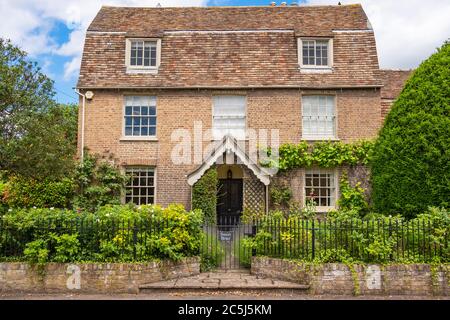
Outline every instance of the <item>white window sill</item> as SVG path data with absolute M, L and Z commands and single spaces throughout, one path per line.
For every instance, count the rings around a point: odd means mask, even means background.
M 120 138 L 120 141 L 158 141 L 158 138 L 156 137 L 148 137 L 130 136 L 124 136 Z
M 129 74 L 157 74 L 158 72 L 158 68 L 133 68 L 127 67 L 126 73 Z
M 329 67 L 310 67 L 300 66 L 299 69 L 301 73 L 324 74 L 328 74 L 333 72 L 333 68 Z
M 304 141 L 340 141 L 340 139 L 336 137 L 302 137 L 301 140 Z

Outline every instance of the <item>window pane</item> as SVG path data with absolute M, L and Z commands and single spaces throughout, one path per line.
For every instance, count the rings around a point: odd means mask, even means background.
M 324 207 L 334 206 L 335 201 L 334 198 L 334 194 L 335 190 L 333 182 L 334 180 L 334 173 L 328 171 L 320 170 L 307 170 L 305 177 L 305 193 L 306 199 L 313 191 L 315 199 L 314 199 L 317 205 Z M 312 186 L 310 185 L 312 182 Z
M 147 127 L 150 125 L 156 126 L 156 98 L 147 96 L 128 96 L 124 99 L 126 100 L 125 114 L 125 135 L 138 136 L 145 136 L 152 135 L 156 132 L 156 128 L 150 129 Z M 148 114 L 155 114 L 149 118 Z
M 222 137 L 223 135 L 228 134 L 232 135 L 239 139 L 244 138 L 246 126 L 246 100 L 245 96 L 214 96 L 213 119 L 213 129 L 214 137 L 218 139 Z
M 156 127 L 150 127 L 149 130 L 149 135 L 151 136 L 155 136 L 156 134 Z
M 156 66 L 156 48 L 154 45 L 151 49 L 151 66 Z
M 127 181 L 129 181 L 126 187 L 126 201 L 128 202 L 132 201 L 139 205 L 154 202 L 154 196 L 155 192 L 153 183 L 151 184 L 147 183 L 150 181 L 146 177 L 154 174 L 153 169 L 149 168 L 127 168 L 126 173 L 129 177 L 133 177 Z
M 334 97 L 330 96 L 303 96 L 302 100 L 303 112 L 303 136 L 313 136 L 325 139 L 334 137 L 335 133 L 335 114 Z
M 150 48 L 146 47 L 144 49 L 144 66 L 150 66 Z

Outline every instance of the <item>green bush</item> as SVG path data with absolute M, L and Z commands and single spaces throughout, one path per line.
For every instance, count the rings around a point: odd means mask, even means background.
M 178 260 L 184 257 L 198 255 L 202 242 L 202 233 L 203 215 L 200 210 L 186 211 L 182 205 L 169 205 L 166 209 L 155 205 L 139 206 L 131 205 L 119 206 L 106 205 L 93 213 L 54 209 L 24 209 L 8 211 L 0 220 L 0 256 L 6 257 L 14 255 L 33 263 L 42 263 L 46 261 L 65 262 L 88 261 L 110 262 L 129 261 L 147 261 L 157 259 L 165 259 Z
M 4 194 L 6 190 L 7 186 L 7 184 L 1 180 L 0 179 L 0 216 L 4 214 L 7 211 L 8 207 L 6 203 L 4 198 Z M 1 175 L 0 178 L 1 179 Z
M 70 206 L 70 202 L 74 191 L 74 184 L 73 180 L 69 178 L 65 178 L 59 181 L 48 180 L 48 179 L 40 181 L 35 179 L 16 176 L 11 176 L 7 184 L 3 186 L 3 201 L 7 206 L 16 208 L 47 207 L 65 208 Z
M 450 75 L 450 44 L 448 41 L 433 55 L 419 66 L 407 83 L 388 115 L 375 146 L 372 164 L 373 198 L 375 209 L 382 213 L 389 214 L 402 213 L 409 219 L 426 210 L 428 206 L 445 207 L 450 207 Z
M 56 242 L 55 246 L 55 250 L 54 261 L 57 262 L 64 263 L 73 261 L 77 261 L 79 259 L 80 247 L 80 243 L 78 239 L 78 235 L 76 234 L 63 234 L 59 236 L 55 235 L 52 239 Z
M 211 168 L 194 184 L 192 192 L 192 209 L 201 209 L 205 216 L 205 219 L 211 222 L 216 222 L 217 192 L 218 194 L 218 180 L 217 171 L 215 168 Z
M 26 247 L 24 251 L 24 256 L 26 260 L 33 264 L 43 264 L 47 263 L 49 259 L 48 240 L 41 239 L 37 239 L 26 244 Z
M 270 195 L 272 203 L 277 207 L 285 207 L 289 206 L 289 203 L 292 197 L 292 191 L 289 187 L 285 186 L 279 186 L 275 185 L 270 188 Z
M 340 181 L 340 192 L 341 194 L 338 200 L 338 205 L 341 210 L 345 211 L 349 211 L 354 210 L 363 215 L 368 211 L 369 206 L 365 198 L 364 190 L 358 182 L 353 188 L 350 184 L 347 178 L 347 174 L 342 174 Z

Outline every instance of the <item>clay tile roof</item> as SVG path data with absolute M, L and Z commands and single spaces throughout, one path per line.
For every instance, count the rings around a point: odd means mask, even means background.
M 381 97 L 384 99 L 392 99 L 392 100 L 396 99 L 401 92 L 406 82 L 412 74 L 413 70 L 380 70 L 381 80 L 384 86 L 381 90 Z
M 298 31 L 303 35 L 331 35 L 332 29 L 366 29 L 368 25 L 368 19 L 360 5 L 347 5 L 345 6 L 301 6 L 295 7 L 289 6 L 283 7 L 279 6 L 275 7 L 266 6 L 258 7 L 197 7 L 163 8 L 110 7 L 106 6 L 102 7 L 87 31 L 109 31 L 126 32 L 138 34 L 155 33 L 171 30 L 237 30 L 292 29 Z
M 78 87 L 117 88 L 128 87 L 214 87 L 317 86 L 324 87 L 343 86 L 381 86 L 375 40 L 368 18 L 360 5 L 341 5 L 343 6 L 229 7 L 152 8 L 118 7 L 102 7 L 88 29 L 81 66 Z M 157 74 L 127 74 L 125 64 L 125 41 L 126 37 L 158 37 L 162 39 L 161 64 Z M 298 36 L 333 38 L 334 58 L 334 68 L 332 74 L 304 74 L 299 71 L 297 47 Z M 363 29 L 368 32 L 338 32 Z

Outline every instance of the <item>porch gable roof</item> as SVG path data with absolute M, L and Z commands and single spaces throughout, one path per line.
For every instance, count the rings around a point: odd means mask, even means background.
M 188 184 L 192 186 L 197 182 L 210 167 L 214 165 L 217 161 L 223 154 L 227 152 L 231 152 L 235 154 L 242 162 L 246 167 L 250 169 L 261 182 L 266 186 L 270 184 L 270 176 L 269 172 L 262 167 L 255 163 L 239 145 L 236 139 L 230 135 L 226 135 L 221 141 L 210 153 L 201 166 L 188 175 Z

